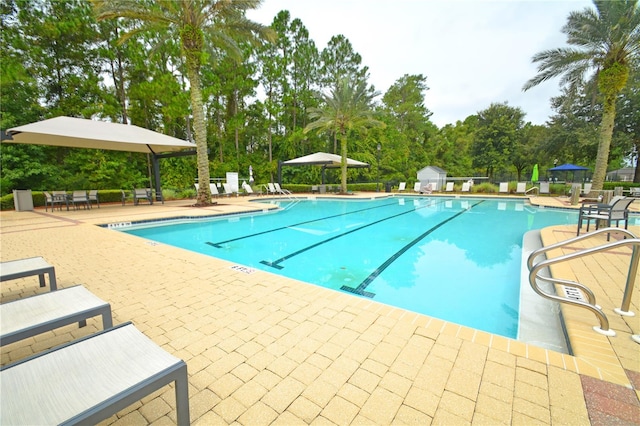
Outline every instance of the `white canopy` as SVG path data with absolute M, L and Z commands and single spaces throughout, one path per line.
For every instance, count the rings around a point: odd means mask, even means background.
M 321 165 L 330 168 L 339 168 L 341 165 L 341 156 L 335 154 L 319 152 L 312 154 L 282 162 L 282 165 L 298 166 L 305 165 Z M 347 159 L 347 167 L 369 167 L 369 164 L 348 158 Z
M 2 142 L 58 146 L 149 153 L 175 151 L 187 148 L 195 149 L 196 145 L 192 143 L 156 132 L 136 126 L 122 124 L 62 116 L 9 129 L 6 133 L 8 137 L 2 140 Z

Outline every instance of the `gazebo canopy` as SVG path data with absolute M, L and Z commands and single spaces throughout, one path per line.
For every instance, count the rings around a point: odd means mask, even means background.
M 137 126 L 78 118 L 62 116 L 12 128 L 7 130 L 2 142 L 55 146 L 111 150 L 147 153 L 152 153 L 176 151 L 188 148 L 195 149 L 195 144 Z
M 63 116 L 45 120 L 9 129 L 2 134 L 2 143 L 17 143 L 79 148 L 111 150 L 152 154 L 153 170 L 158 200 L 161 196 L 161 185 L 158 159 L 172 156 L 193 155 L 195 151 L 196 145 L 192 143 L 137 126 Z M 187 152 L 169 152 L 182 150 L 192 148 Z M 160 151 L 168 154 L 158 155 Z
M 305 165 L 321 165 L 327 168 L 339 168 L 341 165 L 341 156 L 335 154 L 319 152 L 312 154 L 282 162 L 282 165 L 298 166 Z M 347 158 L 347 167 L 364 168 L 369 167 L 370 164 Z
M 548 169 L 548 171 L 582 171 L 589 170 L 587 167 L 579 166 L 573 164 L 567 163 L 562 165 Z

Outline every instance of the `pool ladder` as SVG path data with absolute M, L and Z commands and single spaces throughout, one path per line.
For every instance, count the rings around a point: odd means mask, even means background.
M 640 240 L 632 233 L 626 229 L 612 227 L 605 228 L 548 246 L 533 251 L 528 258 L 529 282 L 534 291 L 541 296 L 551 300 L 576 306 L 586 309 L 594 313 L 601 324 L 592 328 L 597 332 L 609 336 L 615 336 L 615 331 L 610 329 L 608 318 L 597 303 L 594 293 L 585 285 L 579 282 L 539 275 L 541 271 L 552 265 L 622 247 L 631 246 L 632 252 L 624 294 L 620 309 L 615 307 L 614 312 L 624 316 L 635 316 L 634 312 L 629 310 L 636 278 L 638 274 L 638 267 L 640 260 Z M 551 250 L 563 247 L 604 233 L 621 233 L 631 238 L 607 243 L 594 247 L 581 250 L 535 263 L 537 257 Z M 544 281 L 569 287 L 577 288 L 586 296 L 586 300 L 582 297 L 572 297 L 549 293 L 539 287 L 538 281 Z M 640 335 L 632 335 L 633 340 L 640 343 Z

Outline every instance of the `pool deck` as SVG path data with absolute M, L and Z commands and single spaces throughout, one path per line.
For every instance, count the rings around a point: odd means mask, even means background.
M 599 323 L 594 315 L 569 306 L 562 308 L 575 357 L 531 345 L 258 270 L 232 269 L 233 263 L 123 234 L 93 225 L 169 218 L 180 216 L 194 217 L 263 210 L 245 197 L 220 198 L 218 206 L 192 208 L 193 199 L 151 205 L 110 204 L 89 210 L 14 212 L 0 212 L 0 257 L 2 261 L 42 255 L 55 268 L 59 289 L 80 283 L 113 306 L 114 324 L 130 321 L 162 347 L 188 364 L 191 420 L 193 425 L 230 424 L 249 425 L 272 424 L 413 424 L 417 425 L 510 424 L 615 424 L 640 425 L 640 346 L 629 337 L 640 333 L 640 292 L 637 288 L 630 308 L 639 315 L 624 318 L 611 312 L 621 302 L 631 250 L 624 248 L 573 261 L 553 269 L 554 276 L 578 280 L 591 287 L 618 336 L 602 337 L 590 328 Z M 116 425 L 171 424 L 176 422 L 174 389 L 166 387 L 103 422 Z M 1 348 L 2 365 L 101 329 L 96 317 L 79 330 L 76 324 Z M 2 303 L 49 290 L 38 286 L 37 276 L 2 282 Z M 545 245 L 575 236 L 575 225 L 551 227 L 541 232 Z M 567 198 L 531 197 L 530 202 L 547 207 L 569 207 Z M 605 242 L 598 237 L 565 248 L 563 253 Z M 362 193 L 360 197 L 389 195 L 380 193 Z M 629 229 L 640 236 L 640 225 Z M 631 206 L 640 211 L 640 201 Z

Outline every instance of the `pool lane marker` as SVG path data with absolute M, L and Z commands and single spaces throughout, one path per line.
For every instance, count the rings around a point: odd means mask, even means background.
M 345 285 L 341 287 L 341 290 L 367 297 L 372 298 L 376 295 L 365 290 L 368 285 L 373 281 L 399 257 L 426 237 L 433 232 L 447 223 L 458 217 L 472 208 L 484 202 L 484 199 L 478 202 L 439 223 L 422 234 L 403 247 L 397 252 L 386 260 L 382 265 L 377 268 L 356 288 L 350 287 Z
M 381 208 L 390 206 L 397 205 L 397 203 L 389 203 L 379 206 L 369 207 L 364 209 L 356 210 L 351 212 L 343 213 L 315 219 L 281 227 L 276 228 L 239 237 L 219 242 L 206 242 L 205 244 L 212 246 L 216 248 L 223 248 L 224 244 L 265 234 L 282 230 L 306 224 L 325 220 L 337 217 L 345 216 L 351 214 L 357 213 L 369 210 Z
M 302 253 L 329 242 L 363 229 L 395 218 L 401 216 L 412 213 L 420 209 L 428 208 L 434 206 L 430 204 L 414 208 L 410 210 L 399 213 L 352 229 L 348 231 L 318 242 L 273 261 L 265 261 L 267 260 L 260 261 L 260 263 L 280 270 L 285 267 L 279 264 Z M 442 204 L 440 202 L 435 204 Z

